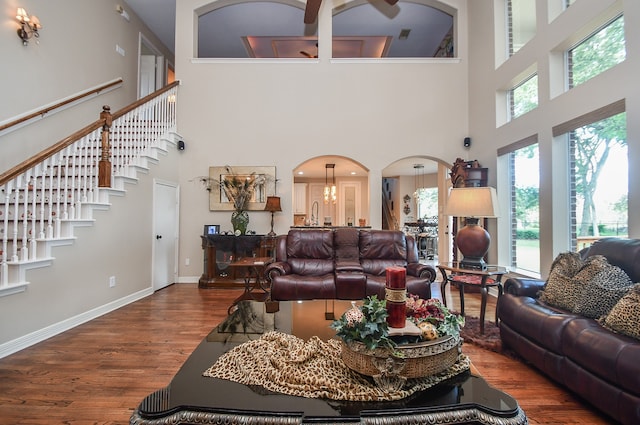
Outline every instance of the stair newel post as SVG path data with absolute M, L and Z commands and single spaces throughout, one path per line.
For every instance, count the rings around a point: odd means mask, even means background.
M 105 104 L 99 118 L 105 122 L 102 128 L 101 141 L 101 158 L 99 162 L 98 187 L 111 187 L 111 174 L 112 170 L 110 158 L 111 155 L 110 150 L 110 130 L 112 123 L 112 117 L 109 106 Z

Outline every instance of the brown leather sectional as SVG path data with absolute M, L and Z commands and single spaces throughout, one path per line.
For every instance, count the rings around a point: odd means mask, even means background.
M 426 299 L 431 297 L 430 285 L 435 279 L 437 271 L 430 265 L 419 263 L 417 246 L 413 237 L 406 235 L 400 231 L 364 229 L 346 227 L 333 229 L 291 229 L 288 234 L 278 236 L 276 244 L 276 261 L 268 265 L 265 272 L 271 283 L 271 300 L 280 300 L 338 299 L 357 300 L 374 295 L 383 300 L 385 293 L 386 267 L 401 266 L 407 268 L 407 291 Z
M 539 280 L 510 278 L 504 283 L 505 295 L 499 298 L 497 307 L 502 341 L 526 360 L 554 380 L 570 389 L 598 409 L 622 424 L 640 424 L 640 341 L 636 339 L 608 330 L 593 319 L 587 318 L 538 302 L 538 292 L 543 289 L 544 282 Z M 604 255 L 609 263 L 621 267 L 634 282 L 640 282 L 640 239 L 604 238 L 580 252 L 583 259 L 593 255 Z

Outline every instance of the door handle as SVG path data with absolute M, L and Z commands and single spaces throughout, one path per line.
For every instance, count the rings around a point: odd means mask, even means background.
M 160 235 L 156 235 L 156 239 L 160 239 L 163 237 Z

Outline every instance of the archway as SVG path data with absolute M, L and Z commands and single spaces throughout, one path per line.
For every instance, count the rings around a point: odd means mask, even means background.
M 450 172 L 451 164 L 438 158 L 422 155 L 416 155 L 399 159 L 391 163 L 382 170 L 383 207 L 383 228 L 392 229 L 399 229 L 413 235 L 418 242 L 421 258 L 425 260 L 441 261 L 448 261 L 451 243 L 450 236 L 450 218 L 442 214 L 443 208 L 450 186 Z
M 348 157 L 332 155 L 325 155 L 308 159 L 293 169 L 293 188 L 292 205 L 294 226 L 332 226 L 359 225 L 361 218 L 365 223 L 369 223 L 369 170 L 360 163 Z M 325 200 L 325 187 L 335 186 L 335 198 L 330 194 Z

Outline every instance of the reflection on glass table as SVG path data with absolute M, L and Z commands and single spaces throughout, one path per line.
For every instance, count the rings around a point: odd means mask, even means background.
M 228 275 L 227 270 L 229 266 L 233 261 L 234 256 L 232 252 L 228 251 L 216 251 L 216 263 L 218 270 L 220 270 L 219 277 L 227 277 Z

